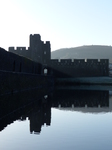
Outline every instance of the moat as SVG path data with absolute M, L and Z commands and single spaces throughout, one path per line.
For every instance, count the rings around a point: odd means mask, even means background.
M 37 149 L 41 150 L 48 149 L 52 149 L 57 150 L 66 149 L 64 150 L 72 149 L 70 150 L 76 149 L 80 150 L 84 149 L 88 150 L 91 149 L 93 150 L 106 149 L 110 150 L 112 146 L 111 138 L 112 138 L 111 130 L 112 122 L 112 92 L 108 90 L 104 90 L 104 87 L 99 89 L 97 87 L 92 90 L 92 86 L 89 88 L 86 87 L 82 89 L 71 88 L 67 89 L 56 87 L 58 88 L 52 89 L 50 93 L 43 95 L 39 96 L 37 92 L 33 91 L 17 93 L 12 95 L 3 96 L 1 97 L 0 114 L 0 139 L 1 143 L 0 145 L 0 149 L 5 150 L 13 150 L 18 149 L 16 150 L 25 149 L 23 150 Z M 17 108 L 17 99 L 20 103 L 22 102 L 29 101 L 30 103 L 21 107 Z M 7 108 L 4 104 L 4 100 L 7 101 Z M 30 99 L 33 101 L 31 103 Z

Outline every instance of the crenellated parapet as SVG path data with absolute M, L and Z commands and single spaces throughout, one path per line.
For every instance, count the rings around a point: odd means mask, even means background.
M 31 48 L 29 46 L 28 48 L 24 47 L 19 47 L 13 48 L 15 47 L 9 47 L 9 52 L 11 52 L 19 55 L 27 58 L 32 59 L 31 56 Z
M 63 65 L 67 66 L 67 65 L 69 66 L 72 65 L 70 66 L 75 65 L 105 65 L 109 63 L 109 60 L 107 59 L 51 59 L 51 64 L 54 65 L 58 65 L 62 66 Z
M 108 68 L 109 60 L 107 59 L 52 59 L 51 62 L 51 66 L 54 70 L 55 73 L 53 73 L 57 75 L 56 76 L 60 77 L 64 76 L 62 77 L 87 77 L 104 76 L 108 76 L 109 70 L 108 72 Z

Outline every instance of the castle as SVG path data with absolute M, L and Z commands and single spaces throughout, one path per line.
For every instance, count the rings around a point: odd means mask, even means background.
M 35 35 L 30 35 L 30 44 L 27 50 L 26 47 L 17 47 L 15 50 L 14 47 L 9 47 L 9 52 L 15 53 L 15 54 L 23 56 L 32 60 L 33 61 L 38 63 L 42 65 L 42 69 L 41 74 L 43 71 L 43 74 L 51 74 L 55 77 L 57 78 L 72 77 L 94 77 L 109 76 L 109 60 L 107 59 L 99 59 L 101 60 L 95 59 L 51 59 L 51 53 L 50 42 L 48 41 L 45 42 L 41 41 L 41 36 L 38 34 L 33 34 Z

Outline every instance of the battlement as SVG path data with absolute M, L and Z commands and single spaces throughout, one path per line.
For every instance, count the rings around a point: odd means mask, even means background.
M 90 65 L 95 65 L 93 64 L 97 65 L 101 65 L 108 64 L 109 60 L 107 59 L 52 59 L 51 62 L 52 65 L 67 65 L 65 66 L 70 65 L 84 65 L 85 63 L 85 65 L 89 64 Z
M 17 48 L 13 47 L 9 47 L 9 52 L 16 53 L 14 54 L 20 55 L 24 57 L 26 57 L 30 59 L 31 59 L 31 51 L 30 47 L 26 48 L 27 47 L 15 47 Z
M 29 50 L 29 46 L 28 48 L 24 47 L 15 47 L 17 48 L 13 47 L 9 47 L 9 52 L 18 51 L 28 51 Z
M 50 65 L 51 63 L 51 68 L 53 68 L 54 73 L 56 77 L 62 78 L 67 77 L 93 77 L 104 76 L 108 76 L 108 68 L 109 60 L 107 59 L 52 59 Z
M 41 38 L 40 34 L 30 34 L 30 40 L 32 38 L 36 40 L 41 40 Z

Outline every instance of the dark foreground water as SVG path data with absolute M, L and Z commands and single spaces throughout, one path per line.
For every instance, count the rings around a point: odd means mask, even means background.
M 21 150 L 19 149 L 26 150 L 45 150 L 49 149 L 58 150 L 84 150 L 82 149 L 89 150 L 111 150 L 112 148 L 112 101 L 111 92 L 102 90 L 88 90 L 60 89 L 56 89 L 54 92 L 47 95 L 42 96 L 35 102 L 35 94 L 32 93 L 32 97 L 33 103 L 30 103 L 29 99 L 29 105 L 25 105 L 20 107 L 16 106 L 16 102 L 14 101 L 20 100 L 18 106 L 21 102 L 22 97 L 24 97 L 22 101 L 24 101 L 26 96 L 27 101 L 30 96 L 22 95 L 22 93 L 18 100 L 18 95 L 14 95 L 13 97 L 9 97 L 1 98 L 1 109 L 0 131 L 1 129 L 0 136 L 0 150 Z M 4 101 L 9 102 L 6 109 L 6 104 L 5 106 L 3 102 Z

